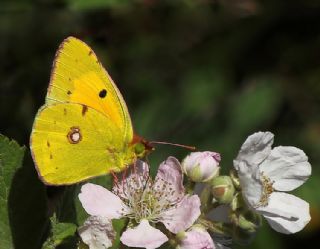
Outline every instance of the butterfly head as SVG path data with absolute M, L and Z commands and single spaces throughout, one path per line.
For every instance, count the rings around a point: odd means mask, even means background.
M 155 149 L 149 142 L 142 138 L 136 135 L 135 135 L 133 140 L 132 143 L 133 148 L 135 153 L 138 159 L 139 158 L 143 158 L 150 153 Z

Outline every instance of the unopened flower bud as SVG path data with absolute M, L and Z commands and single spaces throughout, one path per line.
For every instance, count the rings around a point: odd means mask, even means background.
M 228 176 L 220 176 L 213 178 L 210 182 L 211 188 L 211 192 L 215 200 L 219 202 L 221 204 L 228 204 L 232 201 L 235 191 L 234 184 L 233 186 L 232 179 Z
M 204 152 L 196 152 L 190 153 L 190 155 L 185 158 L 182 163 L 182 169 L 183 171 L 192 181 L 197 182 L 206 182 L 210 180 L 219 174 L 219 170 L 220 155 L 219 153 L 206 151 Z

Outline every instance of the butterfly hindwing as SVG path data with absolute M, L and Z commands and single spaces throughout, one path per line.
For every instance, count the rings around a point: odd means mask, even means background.
M 31 137 L 31 148 L 33 153 L 33 157 L 39 174 L 43 181 L 50 185 L 70 184 L 113 171 L 118 172 L 125 168 L 128 163 L 126 159 L 134 160 L 134 155 L 123 143 L 121 135 L 121 130 L 112 120 L 96 110 L 83 104 L 69 103 L 62 103 L 45 106 L 38 112 L 34 125 Z

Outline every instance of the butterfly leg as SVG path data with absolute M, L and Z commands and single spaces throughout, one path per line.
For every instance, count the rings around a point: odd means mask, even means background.
M 117 176 L 114 171 L 110 171 L 110 173 L 113 177 L 113 180 L 114 186 L 115 184 L 118 188 L 118 183 L 119 181 Z
M 127 194 L 125 192 L 125 186 L 127 183 L 126 179 L 127 173 L 128 168 L 124 168 L 126 169 L 122 172 L 122 189 L 123 193 Z
M 127 174 L 128 167 L 127 169 L 126 167 L 122 173 L 122 182 L 125 183 Z

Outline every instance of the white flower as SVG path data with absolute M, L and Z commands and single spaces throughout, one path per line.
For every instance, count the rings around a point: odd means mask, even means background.
M 295 147 L 287 146 L 279 146 L 271 149 L 273 142 L 274 135 L 269 132 L 258 132 L 248 137 L 242 146 L 237 157 L 234 161 L 234 167 L 238 173 L 243 196 L 250 208 L 263 215 L 274 230 L 279 232 L 288 234 L 297 232 L 303 229 L 310 220 L 309 208 L 309 204 L 303 200 L 290 194 L 285 193 L 282 191 L 291 191 L 303 184 L 307 180 L 311 173 L 311 166 L 308 161 L 307 157 L 303 151 Z
M 219 174 L 219 163 L 221 159 L 219 153 L 209 151 L 205 151 L 203 152 L 193 152 L 184 159 L 182 163 L 182 169 L 184 172 L 192 181 L 197 182 L 206 182 L 210 180 Z
M 171 232 L 175 234 L 190 227 L 200 215 L 200 198 L 196 195 L 186 195 L 183 183 L 183 176 L 180 164 L 174 157 L 170 157 L 160 165 L 154 182 L 149 175 L 149 166 L 140 160 L 133 170 L 133 173 L 114 185 L 112 192 L 98 185 L 89 183 L 82 186 L 79 198 L 84 208 L 89 215 L 103 217 L 105 220 L 118 219 L 122 217 L 127 217 L 134 224 L 138 226 L 128 228 L 122 234 L 120 239 L 123 244 L 132 247 L 143 247 L 147 249 L 157 248 L 168 240 L 167 236 L 158 229 L 154 228 L 154 224 L 160 222 Z M 100 249 L 95 243 L 91 243 L 90 249 Z M 111 237 L 102 239 L 104 241 L 111 240 Z M 109 237 L 108 232 L 104 236 Z

